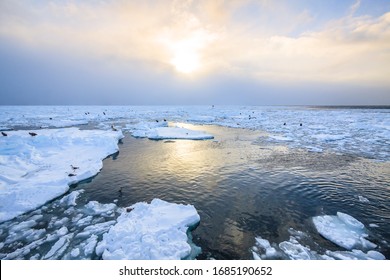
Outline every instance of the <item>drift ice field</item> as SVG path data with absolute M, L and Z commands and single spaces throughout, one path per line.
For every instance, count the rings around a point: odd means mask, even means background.
M 1 106 L 0 112 L 0 259 L 305 259 L 390 259 L 390 108 L 211 106 L 183 107 L 173 106 L 157 107 L 101 106 Z

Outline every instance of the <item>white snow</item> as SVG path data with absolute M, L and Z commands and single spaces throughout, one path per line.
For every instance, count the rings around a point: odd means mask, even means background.
M 187 242 L 187 232 L 190 227 L 195 225 L 201 220 L 194 206 L 188 205 L 169 203 L 159 199 L 155 199 L 149 204 L 145 202 L 136 203 L 125 211 L 118 217 L 117 222 L 108 232 L 103 235 L 103 239 L 98 245 L 95 252 L 104 259 L 123 259 L 127 260 L 134 259 L 182 259 L 190 255 L 191 251 L 191 247 Z
M 313 217 L 313 222 L 317 230 L 323 237 L 344 248 L 348 250 L 357 249 L 372 249 L 378 247 L 375 244 L 365 239 L 368 236 L 365 229 L 364 225 L 359 221 L 347 214 L 338 211 L 336 216 L 332 216 L 328 215 L 320 216 Z
M 8 131 L 8 136 L 0 138 L 0 222 L 8 220 L 38 207 L 68 191 L 69 185 L 93 176 L 99 172 L 102 167 L 102 160 L 118 150 L 117 141 L 124 136 L 120 131 L 82 130 L 75 128 L 65 128 L 63 129 L 50 129 L 32 130 Z M 35 132 L 37 136 L 30 136 L 28 132 Z M 68 198 L 71 205 L 74 198 Z

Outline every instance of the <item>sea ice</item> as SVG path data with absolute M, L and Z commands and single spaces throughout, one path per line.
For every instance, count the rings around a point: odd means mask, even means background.
M 44 256 L 44 259 L 54 259 L 57 257 L 55 256 L 60 256 L 67 248 L 68 247 L 73 236 L 73 233 L 70 233 L 70 234 L 62 236 L 51 248 L 48 253 Z
M 291 237 L 289 241 L 284 241 L 279 244 L 279 248 L 287 255 L 292 259 L 295 260 L 306 260 L 317 259 L 317 257 L 312 253 L 310 249 L 298 243 L 298 242 L 295 238 Z
M 109 155 L 118 151 L 118 141 L 124 135 L 119 131 L 83 130 L 76 128 L 65 128 L 63 129 L 52 129 L 9 131 L 7 137 L 0 137 L 0 222 L 9 220 L 21 214 L 36 208 L 68 191 L 69 185 L 93 176 L 99 172 L 102 167 L 102 160 Z M 68 202 L 72 204 L 75 197 L 70 197 Z
M 104 204 L 100 204 L 99 202 L 95 201 L 90 201 L 85 206 L 86 211 L 88 214 L 97 215 L 111 216 L 114 212 L 116 208 L 116 206 L 114 203 Z
M 134 137 L 145 137 L 148 132 L 157 127 L 168 126 L 164 119 L 171 121 L 208 124 L 259 130 L 284 138 L 276 139 L 268 138 L 269 141 L 282 143 L 294 147 L 307 148 L 313 152 L 330 151 L 345 153 L 387 161 L 390 157 L 388 146 L 390 145 L 390 109 L 339 109 L 300 107 L 234 106 L 217 106 L 213 108 L 209 106 L 155 106 L 149 107 L 143 106 L 0 106 L 0 127 L 11 129 L 18 127 L 51 127 L 56 126 L 61 127 L 83 123 L 95 123 L 100 127 L 109 129 L 114 122 L 119 121 L 127 124 L 126 129 L 130 131 Z
M 77 205 L 76 201 L 78 197 L 84 190 L 77 190 L 79 191 L 74 191 L 70 193 L 70 194 L 63 197 L 60 201 L 61 204 L 65 204 L 69 206 L 73 206 Z
M 153 140 L 170 139 L 183 139 L 200 140 L 211 139 L 215 138 L 213 136 L 201 131 L 192 130 L 184 128 L 176 127 L 160 127 L 149 131 L 147 135 L 148 138 Z
M 159 127 L 168 127 L 168 122 L 164 121 L 157 121 L 159 122 L 153 121 L 141 121 L 135 124 L 128 124 L 125 129 L 130 131 L 133 137 L 140 138 L 146 138 L 150 132 L 152 130 Z
M 268 137 L 276 141 L 281 141 L 279 142 L 288 141 L 293 141 L 293 139 L 292 138 L 278 135 L 269 135 Z
M 169 127 L 167 121 L 161 121 L 157 122 L 141 122 L 137 124 L 133 125 L 127 125 L 126 128 L 131 131 L 133 137 L 142 138 L 148 138 L 153 140 L 172 139 L 185 139 L 198 140 L 213 139 L 213 136 L 201 131 L 192 130 L 180 127 L 174 126 Z
M 216 118 L 212 116 L 197 115 L 193 115 L 187 119 L 188 122 L 199 123 L 210 123 L 214 122 Z
M 189 228 L 194 226 L 201 220 L 194 206 L 188 205 L 169 203 L 159 199 L 154 199 L 150 204 L 143 202 L 137 203 L 127 209 L 118 217 L 117 222 L 108 232 L 103 235 L 103 240 L 97 245 L 96 250 L 97 255 L 101 255 L 103 259 L 181 259 L 185 258 L 191 254 L 191 247 L 187 242 L 188 237 L 187 232 Z
M 371 250 L 366 253 L 362 252 L 364 251 L 353 249 L 355 250 L 349 251 L 334 251 L 336 252 L 328 251 L 326 252 L 329 256 L 335 258 L 333 259 L 346 260 L 384 260 L 385 256 L 382 254 L 376 251 Z
M 370 202 L 366 197 L 358 195 L 360 196 L 358 196 L 359 202 L 365 203 L 369 203 Z
M 252 248 L 252 255 L 255 260 L 266 259 L 280 259 L 303 260 L 330 260 L 334 259 L 353 260 L 366 260 L 370 259 L 379 260 L 384 260 L 385 256 L 378 251 L 370 250 L 366 253 L 361 250 L 355 249 L 348 251 L 330 251 L 323 248 L 318 248 L 326 252 L 321 254 L 314 250 L 312 250 L 308 245 L 300 244 L 305 241 L 298 241 L 299 237 L 303 236 L 297 232 L 292 232 L 292 235 L 288 241 L 284 241 L 278 244 L 273 244 L 271 245 L 269 241 L 260 237 L 255 237 L 255 244 Z M 310 239 L 310 235 L 305 235 L 305 239 Z
M 372 249 L 378 246 L 371 242 L 366 239 L 367 235 L 364 225 L 359 221 L 347 214 L 338 211 L 336 216 L 332 216 L 328 215 L 320 216 L 313 217 L 313 222 L 317 230 L 323 237 L 344 248 L 348 250 L 357 249 Z
M 279 254 L 278 253 L 274 247 L 272 247 L 269 241 L 260 237 L 257 237 L 255 238 L 256 242 L 256 246 L 253 247 L 253 251 L 252 251 L 254 259 L 260 259 L 273 258 L 278 257 Z

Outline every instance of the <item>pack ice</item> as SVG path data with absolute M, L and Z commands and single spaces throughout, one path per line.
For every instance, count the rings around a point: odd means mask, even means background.
M 317 216 L 312 218 L 314 224 L 319 234 L 343 248 L 348 250 L 344 251 L 331 251 L 320 247 L 317 243 L 314 251 L 308 244 L 313 245 L 310 234 L 300 231 L 295 230 L 291 228 L 288 230 L 291 235 L 288 241 L 284 241 L 278 244 L 274 243 L 271 244 L 268 240 L 259 236 L 255 238 L 255 244 L 252 248 L 253 258 L 258 260 L 263 259 L 282 259 L 305 260 L 327 260 L 332 259 L 355 260 L 381 260 L 386 259 L 384 255 L 377 251 L 373 250 L 377 245 L 367 240 L 368 235 L 364 226 L 360 221 L 349 215 L 338 211 L 336 216 L 329 215 Z
M 76 128 L 64 128 L 62 129 L 45 129 L 30 131 L 23 130 L 7 132 L 8 136 L 0 138 L 0 222 L 9 220 L 21 214 L 34 209 L 67 192 L 70 185 L 95 175 L 102 169 L 102 160 L 109 155 L 118 151 L 118 140 L 124 136 L 120 131 L 86 130 L 80 130 Z
M 143 202 L 136 203 L 125 211 L 118 217 L 117 222 L 108 232 L 103 235 L 103 239 L 98 245 L 96 249 L 97 255 L 101 255 L 103 259 L 157 259 L 161 260 L 166 259 L 183 259 L 187 257 L 192 253 L 192 248 L 188 242 L 187 230 L 199 223 L 200 218 L 194 206 L 188 205 L 170 203 L 159 199 L 153 199 L 150 204 Z

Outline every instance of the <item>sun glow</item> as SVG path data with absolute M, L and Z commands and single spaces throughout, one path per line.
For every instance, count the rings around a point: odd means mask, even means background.
M 176 51 L 174 57 L 171 61 L 172 64 L 176 69 L 179 72 L 187 74 L 194 72 L 199 69 L 200 65 L 199 57 L 194 50 L 187 50 L 183 49 L 185 50 L 180 50 Z
M 199 71 L 202 67 L 200 54 L 203 48 L 204 48 L 205 40 L 202 36 L 194 36 L 196 35 L 190 37 L 183 40 L 176 41 L 171 39 L 168 44 L 168 48 L 170 49 L 171 57 L 169 63 L 174 67 L 176 71 L 180 73 L 189 75 Z

